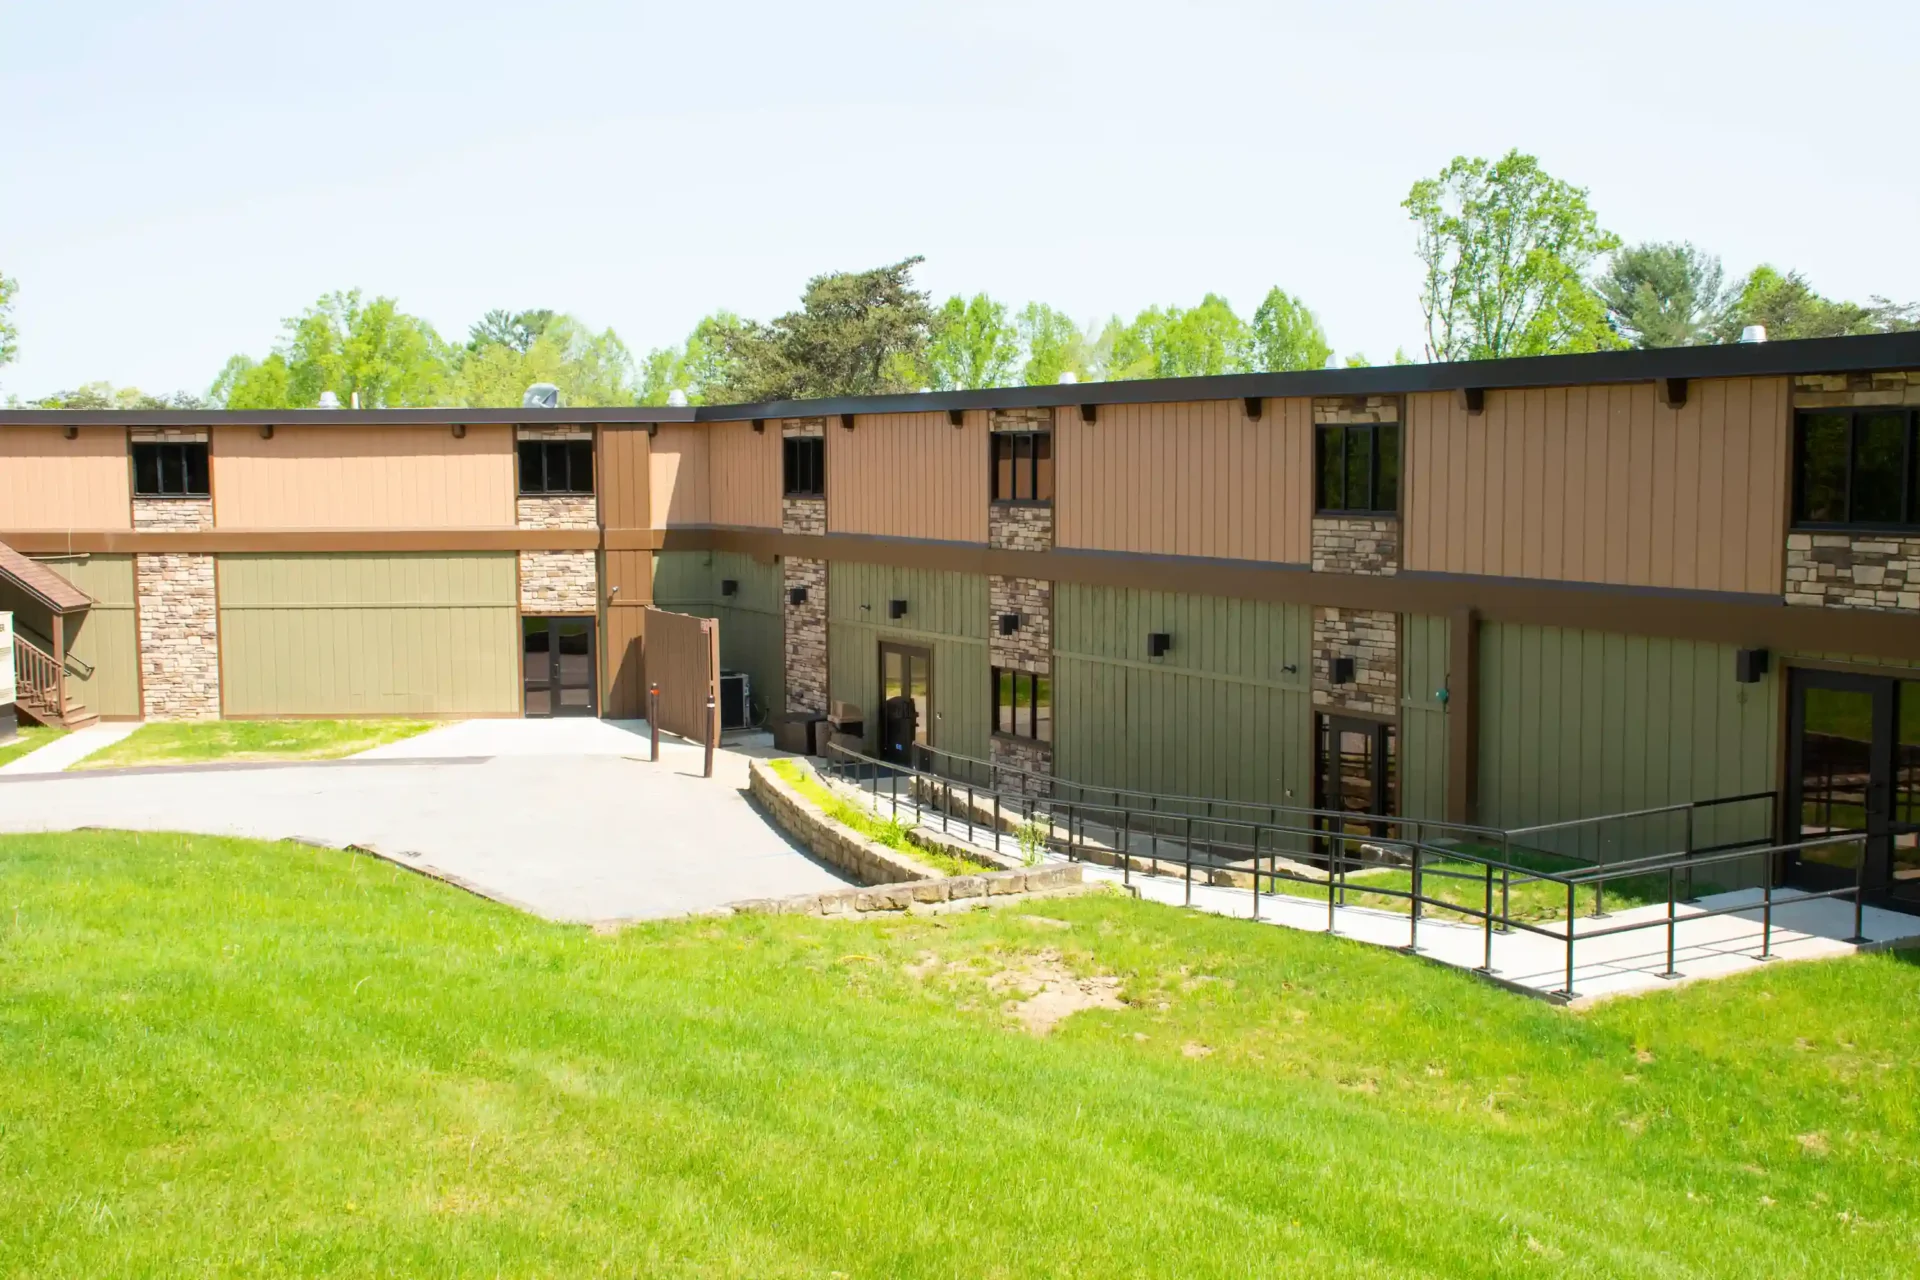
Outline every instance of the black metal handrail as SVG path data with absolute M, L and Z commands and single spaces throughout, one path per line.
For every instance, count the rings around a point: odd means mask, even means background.
M 1556 994 L 1573 999 L 1578 942 L 1664 927 L 1668 966 L 1661 976 L 1674 978 L 1678 922 L 1760 911 L 1762 918 L 1761 957 L 1771 956 L 1774 908 L 1825 898 L 1851 897 L 1854 905 L 1854 943 L 1863 942 L 1865 831 L 1845 831 L 1793 843 L 1746 842 L 1648 855 L 1627 862 L 1556 870 L 1514 862 L 1504 831 L 1500 856 L 1455 842 L 1443 846 L 1415 838 L 1348 829 L 1356 815 L 1286 806 L 1285 813 L 1327 820 L 1322 827 L 1186 814 L 1179 846 L 1186 905 L 1192 905 L 1196 843 L 1215 849 L 1219 841 L 1193 839 L 1194 821 L 1242 832 L 1227 848 L 1241 855 L 1225 865 L 1249 862 L 1253 917 L 1260 918 L 1262 882 L 1272 897 L 1282 881 L 1325 889 L 1329 933 L 1337 932 L 1336 908 L 1354 891 L 1408 902 L 1410 951 L 1417 951 L 1424 907 L 1480 920 L 1484 933 L 1482 973 L 1493 974 L 1493 934 L 1517 930 L 1559 941 L 1565 945 L 1565 986 Z M 895 817 L 899 817 L 902 778 L 915 823 L 925 823 L 928 794 L 947 832 L 956 788 L 964 788 L 968 840 L 984 824 L 998 852 L 1010 819 L 1039 829 L 1029 838 L 1072 860 L 1085 860 L 1093 849 L 1111 848 L 1121 869 L 1123 883 L 1131 884 L 1134 867 L 1134 809 L 990 787 L 866 755 L 835 744 L 828 747 L 828 771 L 867 789 L 877 809 L 884 776 Z M 1668 909 L 1663 917 L 1580 930 L 1577 890 L 1594 886 L 1594 919 L 1603 919 L 1606 882 L 1666 876 Z M 1679 913 L 1681 876 L 1691 885 L 1696 870 L 1751 860 L 1762 861 L 1762 902 Z M 1856 849 L 1854 885 L 1834 889 L 1776 891 L 1772 882 L 1775 861 L 1806 849 L 1853 845 Z M 1565 890 L 1564 927 L 1556 929 L 1513 917 L 1510 888 L 1529 883 L 1555 883 Z M 1480 908 L 1425 892 L 1430 879 L 1482 882 Z M 1351 880 L 1356 872 L 1406 869 L 1409 886 Z M 1651 812 L 1672 812 L 1774 797 L 1763 792 L 1690 805 L 1663 806 Z M 1090 825 L 1116 834 L 1111 846 L 1087 838 Z M 1157 826 L 1148 865 L 1149 874 L 1169 860 L 1160 858 Z M 1222 860 L 1213 857 L 1200 863 L 1211 885 Z M 1312 876 L 1297 868 L 1304 861 L 1324 862 L 1326 872 Z M 1304 841 L 1306 848 L 1282 855 L 1289 841 Z M 991 805 L 989 821 L 975 822 L 984 802 Z M 1147 811 L 1157 821 L 1171 815 Z

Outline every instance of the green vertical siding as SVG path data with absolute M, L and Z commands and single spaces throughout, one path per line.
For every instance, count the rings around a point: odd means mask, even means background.
M 1449 686 L 1450 620 L 1438 616 L 1404 615 L 1401 631 L 1402 686 L 1398 770 L 1399 784 L 1398 811 L 1405 816 L 1438 820 L 1446 817 L 1448 738 L 1447 703 L 1435 695 Z
M 784 625 L 780 597 L 782 577 L 779 565 L 734 552 L 666 552 L 655 555 L 653 598 L 659 608 L 714 618 L 719 621 L 722 668 L 749 674 L 756 717 L 763 717 L 784 706 Z M 740 584 L 735 596 L 723 596 L 720 584 L 728 579 Z
M 1775 786 L 1779 741 L 1777 671 L 1753 686 L 1735 682 L 1733 646 L 1526 625 L 1485 623 L 1481 630 L 1479 811 L 1482 822 L 1517 827 L 1770 789 Z M 1535 841 L 1561 852 L 1599 859 L 1679 844 L 1679 819 L 1631 820 L 1586 832 L 1577 845 L 1564 837 Z M 1764 806 L 1750 805 L 1702 815 L 1696 826 L 1696 844 L 1757 834 L 1764 825 Z
M 129 555 L 86 555 L 46 559 L 44 563 L 93 598 L 96 604 L 84 614 L 68 616 L 65 623 L 68 651 L 93 669 L 90 678 L 69 674 L 69 686 L 75 698 L 90 711 L 105 717 L 140 717 L 138 636 L 133 557 Z M 30 626 L 42 635 L 49 635 L 50 622 L 42 609 Z
M 229 715 L 501 714 L 518 712 L 521 705 L 516 559 L 512 553 L 222 556 L 218 560 L 224 712 Z
M 829 697 L 865 707 L 868 747 L 877 743 L 879 711 L 878 649 L 882 641 L 921 646 L 931 650 L 933 689 L 931 744 L 949 751 L 984 758 L 988 753 L 991 697 L 987 638 L 988 594 L 985 576 L 837 562 L 828 569 Z M 909 614 L 898 621 L 887 618 L 889 600 L 906 599 Z
M 1055 585 L 1055 773 L 1074 781 L 1171 793 L 1304 805 L 1311 804 L 1310 610 L 1303 606 L 1065 584 Z M 1169 632 L 1173 648 L 1160 659 L 1146 657 L 1147 635 Z

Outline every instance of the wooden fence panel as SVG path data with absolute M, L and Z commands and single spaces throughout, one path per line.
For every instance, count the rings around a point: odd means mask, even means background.
M 719 670 L 719 623 L 715 620 L 648 607 L 645 618 L 646 670 L 649 682 L 659 687 L 658 728 L 700 743 L 719 742 L 718 678 Z

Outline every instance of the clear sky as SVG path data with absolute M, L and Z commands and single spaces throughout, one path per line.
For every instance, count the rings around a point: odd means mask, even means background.
M 552 307 L 616 329 L 636 352 L 673 342 L 717 306 L 765 319 L 791 306 L 808 275 L 925 254 L 920 280 L 938 296 L 983 289 L 1015 305 L 1039 298 L 1085 319 L 1222 293 L 1245 315 L 1276 282 L 1309 301 L 1342 353 L 1420 349 L 1412 230 L 1399 206 L 1410 184 L 1459 153 L 1495 155 L 1517 145 L 1590 192 L 1604 224 L 1630 239 L 1691 239 L 1724 256 L 1730 275 L 1763 260 L 1802 270 L 1830 296 L 1920 298 L 1920 154 L 1915 144 L 1920 8 L 1913 0 L 1631 0 L 1607 4 L 1347 0 L 1317 3 L 835 0 L 661 4 L 607 0 L 273 3 L 0 0 L 0 270 L 19 279 L 20 356 L 0 388 L 27 398 L 99 378 L 156 392 L 204 389 L 232 352 L 267 353 L 284 318 L 336 287 L 392 295 L 454 338 L 487 308 Z

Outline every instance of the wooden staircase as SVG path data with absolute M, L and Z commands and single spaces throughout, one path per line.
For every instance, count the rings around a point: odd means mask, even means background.
M 68 691 L 64 665 L 16 632 L 14 638 L 14 662 L 16 677 L 16 710 L 37 723 L 70 730 L 84 728 L 97 722 L 99 717 L 73 698 Z

